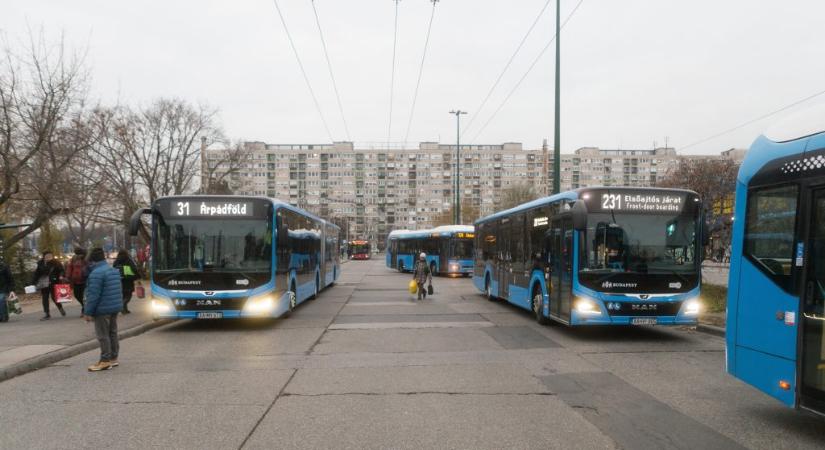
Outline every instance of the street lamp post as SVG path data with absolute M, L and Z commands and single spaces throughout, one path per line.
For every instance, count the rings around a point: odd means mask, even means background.
M 553 194 L 560 192 L 560 102 L 560 0 L 557 0 L 556 29 L 556 56 L 555 79 L 555 119 L 554 142 L 554 147 Z
M 460 115 L 468 113 L 465 111 L 458 110 L 448 112 L 456 116 L 456 125 L 457 129 L 456 140 L 456 154 L 455 185 L 454 208 L 454 223 L 457 225 L 461 224 L 460 201 Z

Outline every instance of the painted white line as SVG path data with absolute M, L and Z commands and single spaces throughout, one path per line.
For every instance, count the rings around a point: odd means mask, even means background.
M 364 306 L 418 306 L 420 303 L 410 302 L 351 302 L 346 304 L 349 306 L 355 306 L 359 307 Z
M 411 329 L 434 328 L 462 328 L 485 327 L 492 327 L 496 325 L 486 321 L 469 321 L 465 322 L 387 322 L 365 323 L 351 323 L 333 324 L 329 326 L 329 330 L 360 330 L 383 329 Z

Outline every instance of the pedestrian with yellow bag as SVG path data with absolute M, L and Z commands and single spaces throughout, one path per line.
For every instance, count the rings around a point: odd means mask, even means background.
M 425 286 L 428 280 L 431 286 L 432 282 L 432 274 L 426 260 L 426 254 L 422 252 L 419 256 L 413 271 L 413 281 L 415 281 L 417 285 L 418 300 L 425 299 L 427 294 L 427 289 Z
M 141 278 L 137 266 L 131 258 L 128 250 L 122 249 L 118 253 L 115 261 L 112 266 L 119 271 L 121 276 L 123 300 L 122 314 L 130 314 L 128 306 L 135 289 L 135 281 Z

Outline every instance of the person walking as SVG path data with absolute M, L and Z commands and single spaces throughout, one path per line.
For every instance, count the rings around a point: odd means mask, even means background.
M 42 253 L 42 258 L 38 261 L 31 284 L 36 286 L 41 292 L 44 315 L 40 320 L 42 321 L 51 319 L 50 313 L 49 298 L 54 302 L 62 316 L 67 315 L 62 305 L 56 302 L 54 291 L 54 285 L 60 282 L 64 274 L 64 268 L 58 261 L 54 259 L 54 254 L 50 251 L 46 251 Z
M 89 273 L 86 284 L 86 301 L 84 305 L 84 315 L 87 322 L 94 321 L 96 336 L 99 342 L 101 354 L 98 362 L 88 367 L 88 370 L 93 372 L 111 369 L 118 366 L 119 347 L 117 321 L 118 314 L 122 309 L 122 288 L 119 272 L 107 264 L 104 251 L 100 248 L 93 248 L 89 255 Z
M 127 250 L 121 249 L 118 254 L 112 266 L 120 272 L 122 287 L 122 295 L 123 301 L 122 314 L 130 314 L 128 306 L 135 289 L 135 281 L 140 278 L 140 272 Z
M 419 256 L 419 260 L 417 261 L 413 271 L 413 278 L 416 282 L 418 286 L 418 300 L 425 299 L 427 294 L 426 284 L 428 280 L 432 284 L 432 274 L 426 260 L 426 254 L 422 252 Z
M 72 285 L 74 295 L 81 306 L 81 318 L 83 315 L 82 310 L 84 303 L 84 296 L 86 281 L 88 274 L 88 263 L 86 260 L 86 250 L 82 248 L 78 247 L 74 249 L 74 255 L 66 266 L 66 277 Z
M 14 290 L 14 280 L 8 265 L 0 258 L 0 322 L 8 322 L 10 312 L 8 308 L 7 302 L 9 294 Z

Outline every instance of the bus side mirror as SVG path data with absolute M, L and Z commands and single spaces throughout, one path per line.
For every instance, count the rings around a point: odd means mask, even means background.
M 705 247 L 709 246 L 710 244 L 711 226 L 706 215 L 702 215 L 702 223 L 701 236 L 702 246 Z
M 587 229 L 587 208 L 583 200 L 579 199 L 574 204 L 571 210 L 572 216 L 572 225 L 574 230 L 581 231 Z
M 129 226 L 129 232 L 130 236 L 137 236 L 142 225 L 142 216 L 153 213 L 151 208 L 140 208 L 131 216 Z

